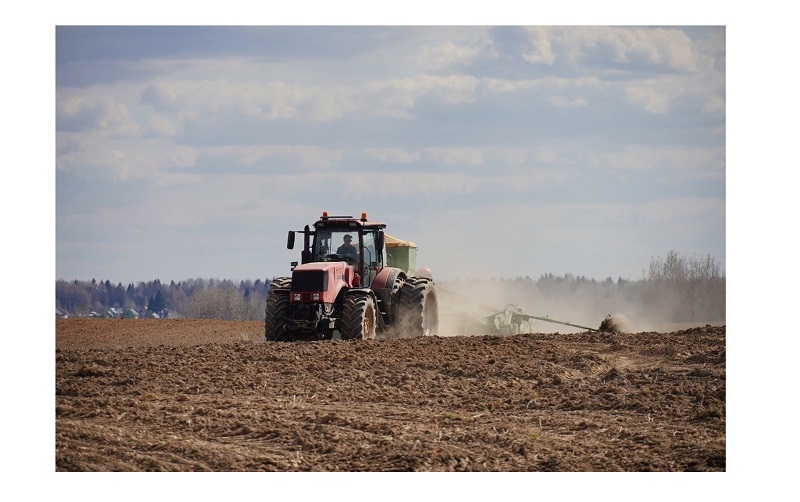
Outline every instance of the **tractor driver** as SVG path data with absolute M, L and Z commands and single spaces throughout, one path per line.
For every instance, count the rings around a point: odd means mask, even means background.
M 347 262 L 353 264 L 358 260 L 358 253 L 356 247 L 351 244 L 352 240 L 352 236 L 348 234 L 343 237 L 344 244 L 337 249 L 336 253 L 343 257 Z

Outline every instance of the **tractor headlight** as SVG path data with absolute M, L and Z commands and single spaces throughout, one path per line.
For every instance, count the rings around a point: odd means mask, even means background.
M 301 299 L 301 294 L 299 293 L 294 293 L 293 296 L 293 300 L 296 301 L 300 301 Z
M 319 301 L 320 299 L 320 293 L 317 292 L 312 294 L 312 300 L 315 301 Z

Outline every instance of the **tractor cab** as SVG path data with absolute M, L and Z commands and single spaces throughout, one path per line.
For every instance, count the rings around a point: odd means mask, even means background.
M 364 212 L 359 220 L 351 216 L 330 216 L 324 211 L 321 218 L 314 225 L 314 231 L 307 226 L 304 231 L 305 242 L 302 257 L 302 263 L 342 261 L 353 267 L 359 282 L 362 286 L 368 287 L 386 263 L 383 256 L 384 240 L 384 229 L 387 224 L 368 221 Z M 289 232 L 288 248 L 293 249 L 295 232 Z

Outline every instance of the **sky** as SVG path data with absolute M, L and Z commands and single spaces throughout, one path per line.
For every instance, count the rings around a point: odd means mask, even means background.
M 286 234 L 318 219 L 322 212 L 367 216 L 386 223 L 388 233 L 419 245 L 418 263 L 443 281 L 468 277 L 538 277 L 543 274 L 640 279 L 651 261 L 673 250 L 685 256 L 712 256 L 726 272 L 726 31 L 724 26 L 224 26 L 66 26 L 55 27 L 55 197 L 57 279 L 109 280 L 113 283 L 197 278 L 262 279 L 286 274 L 300 251 L 286 249 Z

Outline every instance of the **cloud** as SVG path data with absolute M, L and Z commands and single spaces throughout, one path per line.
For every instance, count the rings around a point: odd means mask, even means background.
M 485 162 L 483 150 L 478 148 L 428 148 L 424 150 L 425 154 L 437 162 L 447 165 L 456 164 L 466 166 L 473 166 L 484 165 Z
M 364 155 L 369 159 L 373 159 L 385 164 L 409 164 L 417 162 L 421 159 L 422 155 L 420 151 L 412 151 L 402 148 L 398 148 L 368 148 L 363 151 Z
M 709 95 L 704 98 L 703 103 L 702 111 L 705 113 L 710 113 L 717 114 L 724 113 L 726 109 L 726 103 L 724 97 L 720 95 Z
M 565 27 L 552 29 L 553 45 L 561 56 L 572 65 L 586 65 L 597 67 L 609 64 L 613 67 L 635 70 L 645 67 L 670 71 L 694 72 L 698 70 L 698 56 L 695 51 L 691 39 L 679 28 L 635 28 L 613 27 Z
M 529 63 L 536 64 L 553 65 L 557 59 L 553 49 L 549 35 L 550 28 L 546 27 L 530 27 L 525 29 L 528 36 L 527 44 L 523 47 L 522 54 L 522 58 Z
M 179 111 L 185 104 L 181 98 L 181 96 L 189 94 L 184 91 L 179 91 L 177 85 L 163 82 L 157 82 L 147 86 L 142 93 L 141 98 L 141 103 L 152 107 L 156 112 L 172 112 Z
M 196 152 L 192 148 L 157 139 L 130 139 L 110 138 L 100 133 L 72 133 L 62 132 L 56 136 L 56 168 L 61 171 L 93 179 L 101 178 L 110 180 L 125 181 L 144 179 L 155 181 L 167 175 L 166 170 L 173 168 L 187 168 L 196 164 Z
M 627 172 L 657 171 L 661 173 L 667 173 L 674 178 L 701 178 L 724 179 L 724 147 L 715 148 L 687 147 L 682 148 L 635 145 L 629 145 L 616 149 L 594 148 L 585 152 L 586 157 L 591 160 L 586 164 L 596 169 Z
M 360 81 L 327 85 L 254 80 L 234 81 L 223 79 L 162 82 L 148 85 L 141 93 L 141 103 L 160 113 L 177 115 L 184 119 L 195 119 L 222 114 L 241 115 L 261 120 L 278 120 L 297 119 L 315 122 L 328 122 L 357 114 L 409 118 L 420 100 L 438 102 L 447 107 L 473 102 L 478 79 L 465 75 L 436 76 L 432 75 L 418 75 L 410 78 Z M 270 73 L 266 66 L 263 72 Z
M 159 114 L 155 114 L 147 118 L 147 128 L 150 133 L 155 136 L 175 137 L 179 135 L 183 130 L 182 124 L 179 121 L 167 116 Z
M 560 108 L 571 109 L 577 109 L 586 107 L 588 104 L 587 100 L 583 98 L 570 98 L 563 96 L 552 96 L 549 101 L 555 106 Z
M 248 167 L 258 166 L 266 169 L 247 171 L 255 174 L 270 174 L 278 172 L 298 172 L 297 168 L 314 171 L 326 169 L 340 162 L 344 154 L 342 150 L 320 148 L 314 145 L 226 145 L 197 148 L 198 164 L 205 166 L 216 172 L 235 171 L 237 167 Z
M 471 75 L 454 75 L 446 76 L 424 75 L 416 75 L 412 77 L 400 79 L 376 80 L 369 82 L 362 88 L 356 87 L 351 94 L 355 96 L 364 96 L 358 100 L 360 106 L 356 111 L 370 115 L 403 118 L 412 118 L 415 114 L 414 110 L 422 103 L 443 106 L 453 106 L 473 103 L 475 99 L 475 93 L 479 80 Z
M 307 85 L 300 83 L 290 83 L 280 80 L 265 81 L 261 80 L 230 80 L 226 78 L 164 81 L 147 85 L 141 93 L 141 104 L 150 107 L 156 112 L 168 115 L 172 114 L 184 120 L 199 120 L 217 115 L 238 115 L 263 120 L 281 120 L 301 118 L 312 121 L 329 121 L 339 118 L 352 107 L 352 89 L 339 86 Z M 263 67 L 264 73 L 269 73 L 269 68 L 256 61 L 239 60 L 240 66 L 231 66 L 229 75 L 235 75 L 251 64 Z
M 529 80 L 514 80 L 494 78 L 482 78 L 480 81 L 480 88 L 492 94 L 501 94 L 514 93 L 522 91 L 530 91 L 542 87 L 545 83 L 545 79 Z
M 669 42 L 664 35 L 655 39 L 650 30 L 637 30 L 632 28 L 594 27 L 507 26 L 489 28 L 487 35 L 487 42 L 479 57 L 473 57 L 473 62 L 495 69 L 501 69 L 505 72 L 514 72 L 517 76 L 530 75 L 531 71 L 541 72 L 542 70 L 574 73 L 575 69 L 585 65 L 590 65 L 601 68 L 609 63 L 616 65 L 637 62 L 656 64 L 661 60 L 661 51 L 680 52 L 671 48 Z
M 464 46 L 449 41 L 441 45 L 433 47 L 424 47 L 420 59 L 420 67 L 430 70 L 441 70 L 450 69 L 454 67 L 468 65 L 479 57 L 480 51 L 476 47 Z
M 63 93 L 56 100 L 56 125 L 58 130 L 67 131 L 85 131 L 99 129 L 119 134 L 124 131 L 128 135 L 136 132 L 137 128 L 132 122 L 128 107 L 125 103 L 106 95 L 89 93 L 79 95 L 75 94 L 70 95 Z
M 669 111 L 669 105 L 670 101 L 668 95 L 652 87 L 640 85 L 629 86 L 625 90 L 626 98 L 628 102 L 634 105 L 639 106 L 651 113 L 662 114 Z

